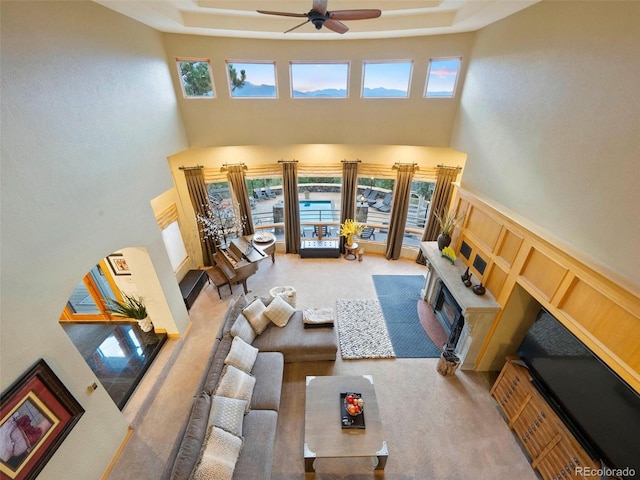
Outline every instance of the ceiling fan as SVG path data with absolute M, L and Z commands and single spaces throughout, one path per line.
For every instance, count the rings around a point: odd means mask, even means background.
M 327 11 L 327 0 L 313 0 L 312 9 L 307 13 L 298 14 L 294 13 L 257 10 L 257 12 L 262 14 L 284 16 L 292 17 L 307 18 L 306 21 L 284 32 L 288 33 L 310 22 L 319 30 L 324 26 L 330 30 L 340 34 L 343 34 L 349 30 L 347 26 L 340 21 L 343 20 L 354 20 L 371 19 L 380 17 L 381 11 L 377 9 L 362 9 Z

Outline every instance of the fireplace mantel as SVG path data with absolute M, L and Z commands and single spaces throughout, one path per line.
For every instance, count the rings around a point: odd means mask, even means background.
M 424 300 L 433 306 L 439 283 L 444 283 L 462 309 L 465 324 L 456 349 L 456 353 L 461 359 L 460 369 L 473 369 L 485 339 L 496 316 L 500 310 L 500 306 L 488 290 L 484 295 L 477 295 L 473 292 L 471 287 L 466 287 L 461 279 L 467 267 L 458 258 L 454 264 L 442 257 L 436 242 L 421 242 L 420 247 L 427 260 L 427 274 L 424 288 L 421 293 Z M 478 283 L 477 279 L 472 279 L 474 285 Z

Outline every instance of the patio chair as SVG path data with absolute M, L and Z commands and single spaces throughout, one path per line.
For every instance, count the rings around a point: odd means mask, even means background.
M 368 196 L 367 196 L 365 201 L 371 206 L 377 202 L 378 191 L 376 190 L 372 190 Z
M 392 197 L 392 193 L 387 193 L 384 198 L 383 200 L 376 202 L 372 207 L 380 210 L 383 207 L 391 204 Z
M 375 228 L 371 227 L 365 227 L 362 232 L 362 233 L 359 237 L 364 240 L 375 240 Z
M 267 200 L 268 198 L 266 194 L 266 192 L 261 189 L 254 189 L 254 197 L 258 200 Z
M 276 197 L 276 193 L 272 191 L 270 187 L 268 186 L 266 187 L 265 188 L 265 193 L 268 199 L 269 198 L 274 198 Z
M 322 237 L 327 237 L 331 236 L 331 233 L 327 226 L 321 226 L 321 229 Z M 319 237 L 318 230 L 318 226 L 314 226 L 314 229 L 313 234 L 315 237 Z

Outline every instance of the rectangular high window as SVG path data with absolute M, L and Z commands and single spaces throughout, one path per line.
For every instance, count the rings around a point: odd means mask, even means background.
M 290 68 L 292 92 L 292 98 L 347 98 L 349 69 L 349 64 L 345 62 L 341 63 L 291 63 Z
M 212 79 L 210 62 L 206 59 L 176 59 L 179 77 L 184 98 L 214 98 L 214 93 Z
M 227 61 L 227 75 L 229 86 L 230 94 L 232 98 L 277 98 L 276 80 L 275 73 L 275 62 L 248 63 Z
M 412 61 L 399 61 L 397 62 L 364 62 L 363 67 L 363 81 L 362 98 L 407 98 L 409 94 L 409 88 L 412 69 Z
M 430 98 L 451 98 L 455 96 L 458 77 L 461 64 L 461 57 L 450 58 L 430 59 L 427 78 L 425 97 Z

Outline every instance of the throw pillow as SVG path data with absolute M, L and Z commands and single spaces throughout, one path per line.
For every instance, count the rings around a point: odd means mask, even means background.
M 191 477 L 194 480 L 227 480 L 232 478 L 237 460 L 239 456 L 243 441 L 242 439 L 218 427 L 211 427 L 208 437 L 199 462 Z
M 209 425 L 221 428 L 226 431 L 241 438 L 242 434 L 242 429 L 246 406 L 246 401 L 238 399 L 214 395 L 212 398 L 212 404 L 209 416 Z
M 264 315 L 276 325 L 280 327 L 284 327 L 295 312 L 294 308 L 280 296 L 276 296 L 270 304 L 265 310 Z
M 229 333 L 234 337 L 239 337 L 243 339 L 246 343 L 251 344 L 255 340 L 256 334 L 245 316 L 241 312 L 237 318 L 232 327 Z
M 239 337 L 234 337 L 232 343 L 230 350 L 223 362 L 227 365 L 232 365 L 247 373 L 250 373 L 256 360 L 258 352 L 258 349 L 247 343 Z
M 242 312 L 249 322 L 257 335 L 261 334 L 267 327 L 270 323 L 270 319 L 263 314 L 266 308 L 263 302 L 258 298 L 257 298 L 247 306 Z
M 246 401 L 245 412 L 249 412 L 250 404 L 256 380 L 253 376 L 231 365 L 226 365 L 221 378 L 215 392 L 216 395 L 240 399 Z

